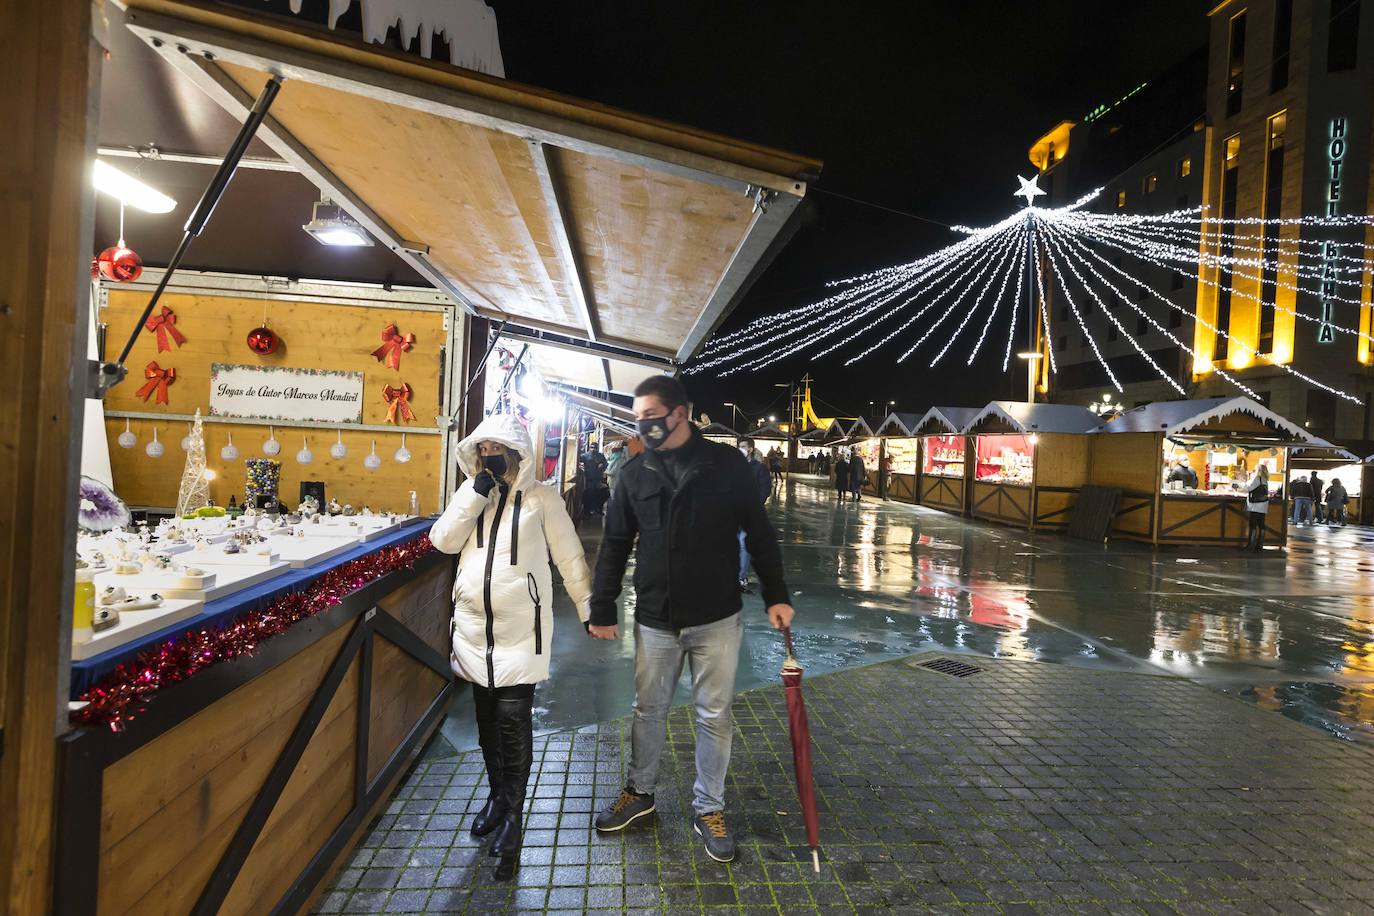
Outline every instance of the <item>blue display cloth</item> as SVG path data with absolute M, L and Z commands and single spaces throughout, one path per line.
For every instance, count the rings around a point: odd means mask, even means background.
M 318 564 L 285 573 L 206 604 L 199 615 L 181 621 L 103 653 L 72 664 L 70 690 L 73 700 L 119 665 L 134 662 L 139 654 L 167 640 L 190 631 L 226 624 L 243 613 L 264 609 L 285 594 L 304 589 L 324 574 L 346 563 L 385 548 L 408 542 L 427 532 L 434 523 L 434 517 L 410 520 L 399 530 L 367 542 Z

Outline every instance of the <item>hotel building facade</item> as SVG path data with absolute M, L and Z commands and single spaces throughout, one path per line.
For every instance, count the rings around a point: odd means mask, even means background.
M 1139 341 L 1196 398 L 1235 392 L 1217 368 L 1239 378 L 1280 414 L 1302 420 L 1319 436 L 1366 440 L 1373 436 L 1374 354 L 1366 339 L 1343 328 L 1371 334 L 1370 276 L 1348 269 L 1360 259 L 1374 257 L 1374 234 L 1360 227 L 1256 226 L 1243 221 L 1370 213 L 1371 135 L 1374 131 L 1374 10 L 1362 11 L 1358 0 L 1227 0 L 1210 11 L 1209 46 L 1151 84 L 1075 123 L 1061 124 L 1031 147 L 1030 155 L 1051 190 L 1053 205 L 1067 202 L 1095 186 L 1105 187 L 1092 209 L 1151 212 L 1203 205 L 1198 265 L 1190 277 L 1127 255 L 1128 269 L 1172 301 L 1190 303 L 1197 320 L 1179 321 L 1184 316 L 1156 301 L 1195 353 Z M 1051 321 L 1043 345 L 1056 348 L 1060 372 L 1041 376 L 1043 397 L 1068 403 L 1085 403 L 1101 395 L 1106 377 L 1077 339 L 1082 331 L 1051 303 Z M 1126 405 L 1179 396 L 1134 353 L 1107 340 L 1107 360 L 1142 366 L 1124 376 Z M 1366 403 L 1356 405 L 1281 369 L 1286 365 L 1326 385 L 1359 396 Z M 1254 266 L 1217 264 L 1217 256 L 1255 260 Z M 1199 99 L 1205 112 L 1190 122 L 1184 112 Z M 1100 341 L 1107 333 L 1101 323 L 1089 327 Z M 1117 137 L 1135 133 L 1130 145 Z

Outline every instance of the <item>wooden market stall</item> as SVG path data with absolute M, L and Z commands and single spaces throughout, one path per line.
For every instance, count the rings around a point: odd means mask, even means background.
M 701 433 L 706 440 L 737 447 L 740 434 L 725 424 L 718 422 L 712 422 L 699 428 Z
M 863 460 L 865 471 L 865 478 L 862 491 L 869 495 L 877 495 L 879 474 L 883 451 L 883 440 L 875 434 L 872 428 L 864 418 L 858 418 L 848 425 L 842 445 L 849 454 L 858 454 Z
M 1030 529 L 1057 529 L 1066 527 L 1080 488 L 1088 480 L 1091 449 L 1090 431 L 1101 422 L 1098 416 L 1085 408 L 1067 405 L 995 401 L 986 406 L 963 431 L 973 438 L 969 452 L 973 465 L 970 515 Z
M 252 140 L 349 216 L 371 244 L 382 245 L 434 286 L 434 293 L 378 287 L 318 294 L 295 279 L 239 279 L 193 289 L 194 273 L 177 273 L 159 303 L 176 314 L 185 345 L 156 348 L 157 332 L 139 333 L 126 382 L 109 392 L 106 432 L 116 441 L 127 425 L 137 447 L 114 452 L 113 477 L 134 503 L 166 506 L 175 495 L 176 476 L 151 463 L 179 458 L 185 418 L 202 408 L 219 503 L 241 486 L 227 436 L 244 459 L 279 441 L 283 499 L 293 506 L 302 481 L 323 480 L 330 496 L 382 510 L 418 491 L 425 514 L 439 509 L 457 481 L 451 457 L 491 344 L 505 338 L 528 350 L 568 411 L 604 428 L 629 429 L 609 398 L 651 372 L 673 372 L 695 353 L 780 247 L 818 162 L 392 51 L 288 19 L 195 0 L 128 0 L 123 23 L 157 58 L 168 84 L 149 105 L 205 95 L 246 126 L 238 153 Z M 69 694 L 82 705 L 60 745 L 56 851 L 55 912 L 65 914 L 291 913 L 308 911 L 434 733 L 458 688 L 449 667 L 454 561 L 428 545 L 429 518 L 393 519 L 375 540 L 345 529 L 337 551 L 272 568 L 273 576 L 234 588 L 188 566 L 177 582 L 201 592 L 187 616 L 73 663 Z M 219 383 L 272 371 L 290 384 L 256 381 L 250 391 L 309 391 L 313 403 L 356 402 L 357 418 L 324 411 L 223 413 Z M 117 338 L 139 327 L 146 286 L 111 289 L 101 316 Z M 246 351 L 247 334 L 263 325 L 278 345 Z M 57 716 L 52 691 L 34 698 L 49 725 Z M 75 42 L 80 73 L 96 58 L 85 39 Z M 27 879 L 48 884 L 55 870 L 39 866 Z M 553 437 L 566 439 L 574 425 L 562 419 Z M 164 457 L 148 452 L 155 426 Z M 376 436 L 380 469 L 366 466 Z M 327 373 L 341 373 L 340 385 L 320 387 Z M 54 269 L 70 279 L 85 262 Z M 293 233 L 311 215 L 292 213 Z M 397 455 L 404 428 L 409 461 Z M 63 568 L 69 598 L 74 563 Z M 263 205 L 260 220 L 281 216 Z
M 1339 479 L 1349 498 L 1345 508 L 1346 524 L 1369 524 L 1365 517 L 1366 506 L 1363 496 L 1371 482 L 1365 477 L 1374 477 L 1374 467 L 1349 447 L 1318 439 L 1311 444 L 1291 449 L 1289 455 L 1289 481 L 1314 472 L 1318 473 L 1324 489 Z M 1293 517 L 1291 496 L 1288 502 L 1289 518 Z
M 920 415 L 893 412 L 878 426 L 877 433 L 883 444 L 883 461 L 890 461 L 891 470 L 885 474 L 886 480 L 880 480 L 880 490 L 884 489 L 881 484 L 886 483 L 884 495 L 888 498 L 910 503 L 917 502 L 917 486 L 920 468 L 920 441 L 913 432 Z
M 969 459 L 973 441 L 964 434 L 964 429 L 979 413 L 978 408 L 932 407 L 911 425 L 911 431 L 921 442 L 921 462 L 917 490 L 919 504 L 962 515 L 969 514 L 969 499 L 972 493 L 973 464 Z
M 1301 425 L 1282 418 L 1251 398 L 1237 397 L 1157 402 L 1130 410 L 1102 425 L 1094 437 L 1090 483 L 1122 490 L 1111 534 L 1156 544 L 1243 545 L 1247 536 L 1246 483 L 1261 462 L 1268 468 L 1270 500 L 1265 537 L 1270 545 L 1286 543 L 1287 521 L 1286 504 L 1281 495 L 1288 493 L 1289 449 L 1314 441 Z
M 829 448 L 824 442 L 831 422 L 824 427 L 818 427 L 807 430 L 794 437 L 793 446 L 795 456 L 788 469 L 794 473 L 819 474 L 823 471 L 821 457 L 828 454 Z

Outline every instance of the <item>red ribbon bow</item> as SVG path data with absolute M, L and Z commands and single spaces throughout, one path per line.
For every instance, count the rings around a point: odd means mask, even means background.
M 384 329 L 381 335 L 383 345 L 371 353 L 379 362 L 384 362 L 388 368 L 399 370 L 401 353 L 412 349 L 415 338 L 413 334 L 400 335 L 395 324 L 388 324 Z
M 175 368 L 163 369 L 154 361 L 147 364 L 144 374 L 148 381 L 135 393 L 146 402 L 153 391 L 157 390 L 156 404 L 168 404 L 168 386 L 175 381 L 176 373 Z
M 383 399 L 389 406 L 386 422 L 395 424 L 398 407 L 403 421 L 411 422 L 417 419 L 409 405 L 409 400 L 413 392 L 411 386 L 407 383 L 403 383 L 399 389 L 386 385 L 383 390 Z
M 157 333 L 157 352 L 169 351 L 171 347 L 168 341 L 168 335 L 179 347 L 186 342 L 186 338 L 175 326 L 176 318 L 175 313 L 168 307 L 162 306 L 160 314 L 150 316 L 145 323 L 145 327 L 148 331 Z

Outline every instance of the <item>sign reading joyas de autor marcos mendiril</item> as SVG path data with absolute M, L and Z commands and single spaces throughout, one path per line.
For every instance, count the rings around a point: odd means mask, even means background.
M 364 374 L 357 372 L 251 366 L 213 363 L 211 368 L 210 414 L 218 416 L 256 418 L 267 420 L 295 420 L 325 423 L 361 423 Z

